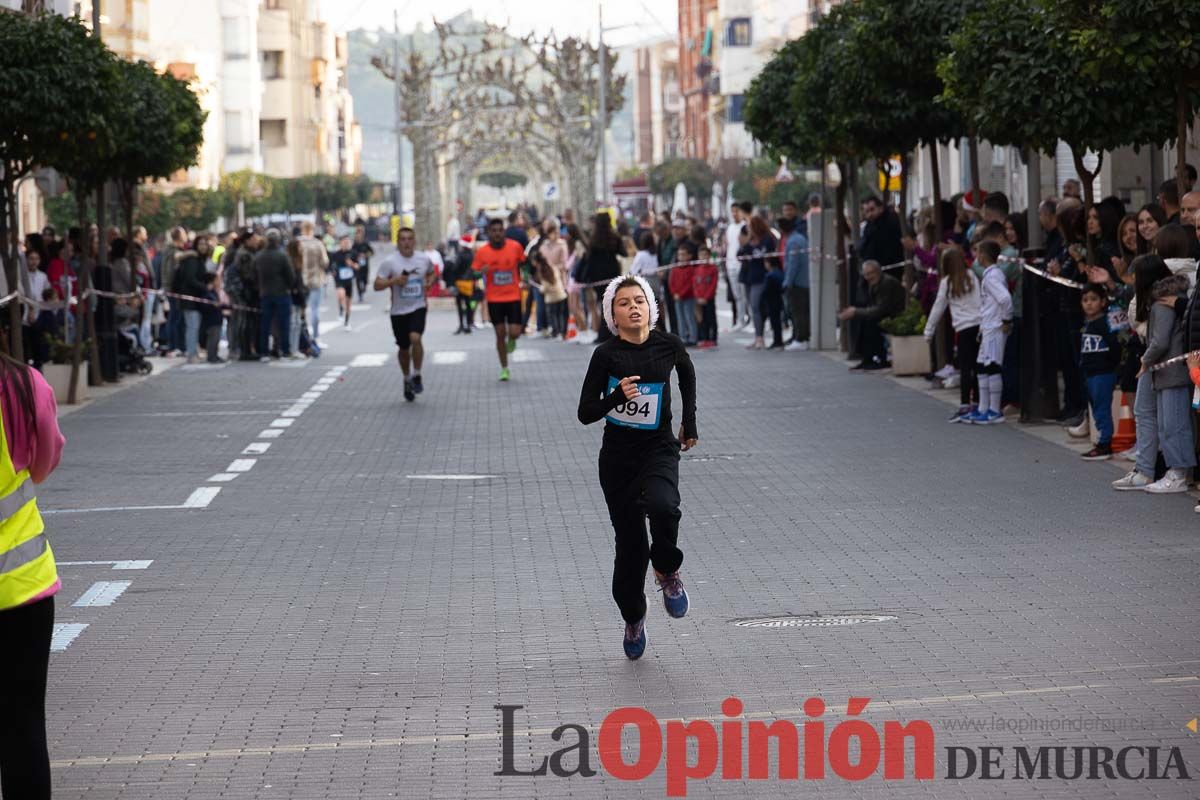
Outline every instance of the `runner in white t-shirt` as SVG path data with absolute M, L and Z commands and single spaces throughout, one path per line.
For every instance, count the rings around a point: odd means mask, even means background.
M 404 376 L 404 398 L 411 403 L 417 394 L 423 391 L 421 372 L 423 357 L 422 335 L 425 329 L 427 308 L 426 294 L 437 276 L 428 254 L 415 252 L 415 234 L 412 228 L 403 227 L 398 230 L 398 251 L 385 259 L 380 266 L 373 284 L 376 291 L 391 290 L 391 324 L 398 351 L 398 360 Z

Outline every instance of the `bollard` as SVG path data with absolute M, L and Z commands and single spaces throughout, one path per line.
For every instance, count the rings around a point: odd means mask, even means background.
M 1030 271 L 1023 271 L 1023 305 L 1022 334 L 1020 344 L 1020 388 L 1021 412 L 1020 421 L 1024 423 L 1039 422 L 1057 417 L 1060 409 L 1057 377 L 1054 359 L 1054 330 L 1048 319 L 1058 305 L 1047 302 L 1047 292 L 1054 290 Z

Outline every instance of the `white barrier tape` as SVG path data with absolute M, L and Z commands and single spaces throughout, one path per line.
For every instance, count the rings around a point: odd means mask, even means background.
M 1080 290 L 1084 288 L 1086 284 L 1073 281 L 1069 279 L 1058 276 L 1052 275 L 1047 272 L 1036 267 L 1023 259 L 1019 258 L 1001 256 L 1000 262 L 1018 263 L 1026 270 L 1047 280 L 1069 288 Z

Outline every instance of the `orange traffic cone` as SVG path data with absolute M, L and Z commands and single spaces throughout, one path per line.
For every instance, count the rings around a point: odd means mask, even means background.
M 568 326 L 566 339 L 571 340 L 576 338 L 578 334 L 578 331 L 574 317 L 571 314 L 568 318 Z
M 1133 446 L 1136 442 L 1136 432 L 1135 421 L 1131 405 L 1131 393 L 1121 392 L 1119 413 L 1117 417 L 1117 423 L 1112 442 L 1112 452 L 1122 452 Z

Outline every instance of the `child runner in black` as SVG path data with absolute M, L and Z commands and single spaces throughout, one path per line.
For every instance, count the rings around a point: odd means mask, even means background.
M 624 650 L 629 659 L 639 659 L 646 648 L 644 583 L 648 562 L 653 564 L 667 612 L 676 619 L 687 614 L 689 602 L 678 571 L 684 557 L 677 544 L 680 517 L 678 482 L 679 453 L 697 445 L 695 371 L 683 343 L 678 337 L 655 329 L 659 311 L 648 282 L 636 275 L 613 278 L 603 296 L 602 313 L 613 336 L 595 349 L 582 388 L 577 417 L 584 425 L 607 419 L 599 461 L 599 476 L 614 529 L 616 552 L 611 592 L 625 621 Z M 677 440 L 671 429 L 670 374 L 675 369 L 683 399 L 683 422 Z M 648 516 L 653 544 L 648 544 L 645 521 Z

